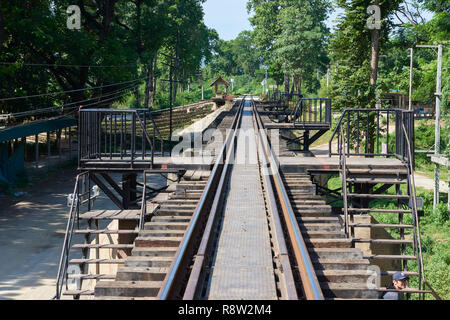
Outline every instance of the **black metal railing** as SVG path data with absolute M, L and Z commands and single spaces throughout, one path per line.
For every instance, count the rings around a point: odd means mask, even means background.
M 88 204 L 87 205 L 87 210 L 90 210 L 92 200 L 90 187 L 89 172 L 84 172 L 78 175 L 77 174 L 74 190 L 71 197 L 70 204 L 70 208 L 62 250 L 58 270 L 56 284 L 56 294 L 54 299 L 60 299 L 65 282 L 67 290 L 68 278 L 68 274 L 67 272 L 69 260 L 69 253 L 70 251 L 75 223 L 79 224 L 79 215 L 81 206 Z
M 396 157 L 404 161 L 408 161 L 409 159 L 407 140 L 411 141 L 412 154 L 414 155 L 414 116 L 413 112 L 399 109 L 346 109 L 342 114 L 335 128 L 329 141 L 329 156 L 335 155 L 339 155 L 341 148 L 339 136 L 341 126 L 346 137 L 346 152 L 348 156 L 367 156 L 371 157 L 375 156 Z M 406 134 L 402 129 L 402 123 L 405 127 Z M 335 147 L 332 142 L 337 142 Z M 411 159 L 413 164 L 414 169 L 414 159 Z M 391 137 L 392 133 L 395 136 Z
M 319 124 L 324 124 L 331 125 L 331 99 L 327 98 L 300 98 L 288 118 L 291 122 L 296 123 Z
M 164 149 L 164 142 L 151 114 L 150 110 L 142 109 L 127 110 L 123 109 L 81 109 L 79 115 L 79 167 L 83 167 L 85 162 L 104 162 L 108 160 L 116 162 L 120 162 L 129 163 L 133 168 L 134 162 L 148 162 L 151 167 L 156 153 L 163 155 Z

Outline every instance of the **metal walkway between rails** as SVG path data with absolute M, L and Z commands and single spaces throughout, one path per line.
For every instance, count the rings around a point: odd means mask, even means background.
M 233 299 L 254 300 L 277 299 L 277 295 L 274 278 L 273 264 L 266 211 L 257 158 L 257 147 L 255 133 L 252 122 L 252 110 L 248 101 L 243 111 L 241 127 L 238 133 L 236 159 L 231 172 L 227 197 L 225 198 L 223 222 L 218 241 L 218 246 L 211 270 L 207 295 L 211 300 Z

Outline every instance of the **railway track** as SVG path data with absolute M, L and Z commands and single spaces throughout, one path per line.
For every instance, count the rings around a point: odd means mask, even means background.
M 243 98 L 220 121 L 217 128 L 227 134 L 219 153 L 215 155 L 215 164 L 211 172 L 196 172 L 185 175 L 180 182 L 172 185 L 167 199 L 162 200 L 135 239 L 133 251 L 119 270 L 114 281 L 99 281 L 95 287 L 95 299 L 271 299 L 292 300 L 301 299 L 318 300 L 340 298 L 376 298 L 376 291 L 367 289 L 366 282 L 372 274 L 368 269 L 368 261 L 363 258 L 360 249 L 351 248 L 351 242 L 345 238 L 339 218 L 331 215 L 331 209 L 321 197 L 315 195 L 315 186 L 307 173 L 285 173 L 278 171 L 277 160 L 270 147 L 270 142 L 253 100 Z M 250 150 L 243 159 L 241 150 L 243 145 Z M 252 147 L 255 152 L 255 162 L 251 163 Z

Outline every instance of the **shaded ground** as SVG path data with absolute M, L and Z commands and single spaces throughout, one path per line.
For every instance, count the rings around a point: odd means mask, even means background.
M 63 242 L 68 210 L 66 205 L 67 195 L 73 191 L 76 169 L 61 169 L 56 173 L 26 189 L 27 194 L 21 197 L 2 197 L 0 209 L 0 250 L 2 254 L 2 262 L 0 266 L 0 299 L 51 299 L 55 292 L 55 282 L 61 247 Z

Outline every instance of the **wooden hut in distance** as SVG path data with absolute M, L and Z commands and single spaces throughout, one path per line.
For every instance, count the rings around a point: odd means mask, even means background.
M 218 99 L 224 99 L 224 94 L 226 95 L 228 92 L 228 88 L 231 87 L 231 84 L 225 80 L 224 80 L 220 75 L 215 81 L 211 83 L 210 87 L 214 86 L 215 88 L 215 98 Z M 223 84 L 225 89 L 225 92 L 222 92 L 219 87 L 220 84 Z

